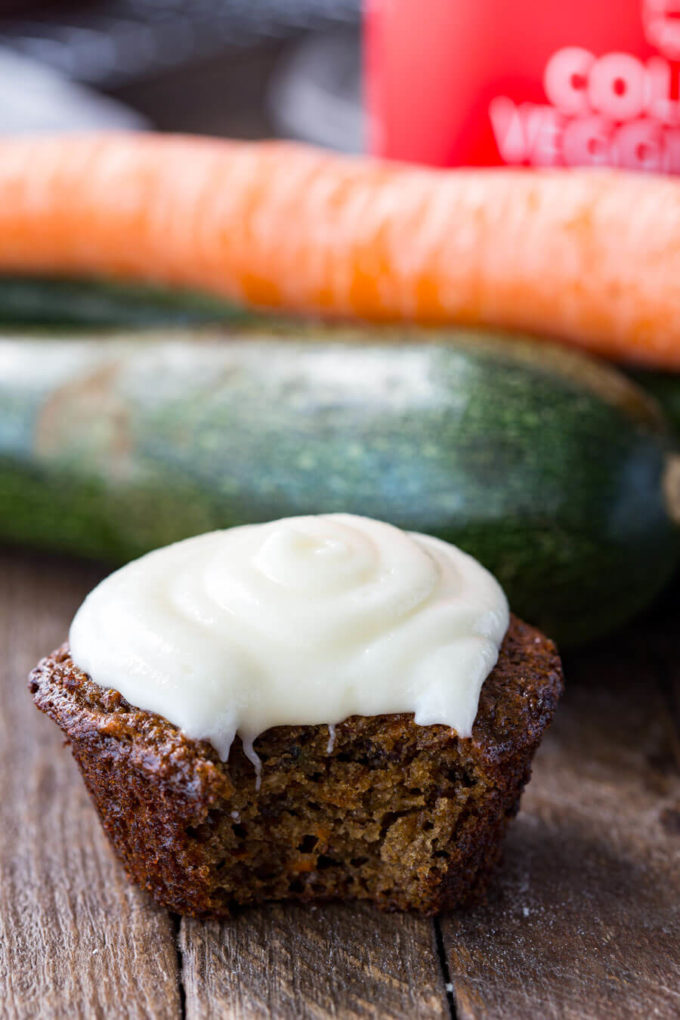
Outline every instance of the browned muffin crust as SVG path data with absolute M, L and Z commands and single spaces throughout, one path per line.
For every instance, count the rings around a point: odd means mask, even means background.
M 516 813 L 534 754 L 562 690 L 562 669 L 553 643 L 513 616 L 496 667 L 485 682 L 471 739 L 459 739 L 450 727 L 416 725 L 411 715 L 355 716 L 338 725 L 331 751 L 328 726 L 282 726 L 265 731 L 254 744 L 263 764 L 261 789 L 257 790 L 255 772 L 237 739 L 225 764 L 208 742 L 190 740 L 161 716 L 131 707 L 118 692 L 100 687 L 74 665 L 66 645 L 40 662 L 28 680 L 36 705 L 63 729 L 114 847 L 129 876 L 175 912 L 202 917 L 224 917 L 232 906 L 277 899 L 368 899 L 383 909 L 411 909 L 428 914 L 472 901 L 482 893 L 499 855 L 507 822 Z

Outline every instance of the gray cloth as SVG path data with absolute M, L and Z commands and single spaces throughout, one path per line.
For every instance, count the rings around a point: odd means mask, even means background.
M 248 46 L 269 38 L 284 38 L 309 30 L 317 30 L 339 25 L 356 25 L 360 17 L 361 0 L 111 0 L 91 6 L 41 15 L 0 18 L 0 42 L 48 65 L 70 78 L 102 87 L 116 87 L 140 77 L 214 55 L 231 46 Z

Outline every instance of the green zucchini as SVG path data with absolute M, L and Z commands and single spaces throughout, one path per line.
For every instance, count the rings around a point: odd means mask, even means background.
M 244 308 L 203 294 L 171 290 L 157 287 L 98 280 L 89 280 L 0 276 L 0 326 L 45 326 L 61 328 L 143 328 L 166 325 L 180 326 L 213 323 L 240 323 L 252 321 L 255 315 Z
M 680 373 L 668 373 L 644 370 L 638 370 L 630 373 L 632 377 L 639 385 L 652 394 L 664 411 L 669 422 L 675 431 L 676 437 L 680 440 Z
M 615 370 L 563 348 L 469 332 L 366 331 L 269 328 L 228 335 L 202 332 L 61 340 L 15 336 L 0 341 L 0 538 L 120 562 L 156 546 L 205 530 L 297 514 L 349 510 L 456 542 L 486 564 L 503 583 L 514 610 L 563 643 L 578 643 L 613 629 L 643 607 L 662 587 L 677 560 L 678 540 L 669 482 L 677 474 L 661 416 L 653 401 Z

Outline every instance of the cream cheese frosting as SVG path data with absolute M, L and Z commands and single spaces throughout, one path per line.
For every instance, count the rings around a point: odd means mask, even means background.
M 87 597 L 74 618 L 69 635 L 72 659 L 99 685 L 116 689 L 134 706 L 160 714 L 193 739 L 207 739 L 225 760 L 236 733 L 254 762 L 253 739 L 273 725 L 328 724 L 331 747 L 335 725 L 350 716 L 409 712 L 419 725 L 442 724 L 454 728 L 460 737 L 470 737 L 483 682 L 496 662 L 509 620 L 508 603 L 498 583 L 477 561 L 456 547 L 426 535 L 404 532 L 388 524 L 346 513 L 291 518 L 208 533 L 151 552 L 107 577 Z

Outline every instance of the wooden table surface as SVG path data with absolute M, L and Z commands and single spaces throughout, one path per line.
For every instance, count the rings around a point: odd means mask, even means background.
M 223 924 L 188 921 L 169 914 L 129 884 L 111 852 L 59 730 L 33 708 L 24 679 L 37 659 L 62 641 L 75 608 L 102 573 L 98 568 L 63 560 L 8 551 L 0 556 L 0 779 L 0 1016 L 10 1018 L 177 1017 L 322 1017 L 599 1018 L 680 1016 L 680 631 L 677 596 L 665 602 L 662 610 L 615 642 L 579 655 L 567 664 L 568 688 L 555 723 L 538 754 L 533 778 L 506 845 L 505 861 L 485 906 L 433 920 L 381 914 L 368 907 L 345 905 L 310 908 L 283 905 L 248 911 Z

